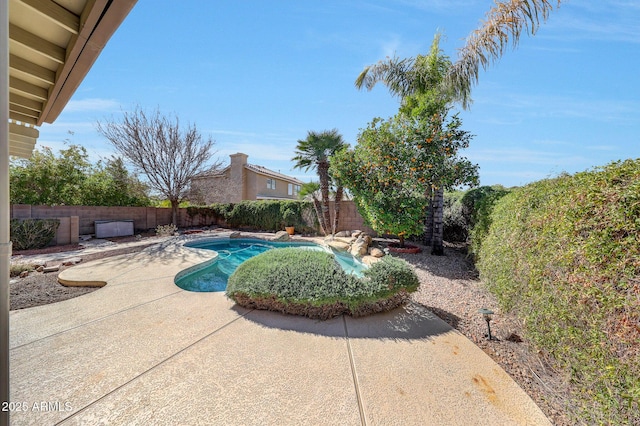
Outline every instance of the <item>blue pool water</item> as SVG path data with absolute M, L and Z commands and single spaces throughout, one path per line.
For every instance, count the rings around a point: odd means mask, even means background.
M 211 292 L 222 291 L 226 289 L 228 279 L 242 262 L 250 258 L 271 249 L 287 247 L 298 247 L 302 249 L 324 251 L 328 250 L 318 244 L 298 242 L 274 242 L 255 239 L 225 239 L 215 241 L 211 240 L 184 244 L 189 247 L 212 250 L 218 252 L 218 257 L 214 263 L 196 272 L 179 277 L 175 281 L 176 285 L 185 290 L 197 292 Z M 352 273 L 361 276 L 366 266 L 347 253 L 334 253 L 336 259 L 342 268 L 348 273 Z

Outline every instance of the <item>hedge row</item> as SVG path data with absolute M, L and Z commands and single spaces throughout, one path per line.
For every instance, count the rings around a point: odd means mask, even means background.
M 275 231 L 284 230 L 284 226 L 294 226 L 298 232 L 307 233 L 317 232 L 317 220 L 313 204 L 306 201 L 270 200 L 250 201 L 246 200 L 236 204 L 228 203 L 218 203 L 203 207 L 187 206 L 187 214 L 192 218 L 198 215 L 213 218 L 216 223 L 223 222 L 231 227 L 261 231 Z
M 489 225 L 481 232 L 475 230 L 478 261 L 477 266 L 485 283 L 498 298 L 503 308 L 516 313 L 524 322 L 528 337 L 557 361 L 569 375 L 577 390 L 573 398 L 579 403 L 581 420 L 591 424 L 625 424 L 632 418 L 638 419 L 640 395 L 640 160 L 628 160 L 571 176 L 567 175 L 537 182 L 515 190 L 495 203 Z

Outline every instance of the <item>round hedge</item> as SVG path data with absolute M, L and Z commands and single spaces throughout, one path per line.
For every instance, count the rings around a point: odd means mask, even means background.
M 318 319 L 327 319 L 343 314 L 355 316 L 363 316 L 392 309 L 404 303 L 408 298 L 409 293 L 415 291 L 420 283 L 411 267 L 405 261 L 387 256 L 367 270 L 362 278 L 345 273 L 331 253 L 295 248 L 272 249 L 242 263 L 228 280 L 226 295 L 240 305 L 249 308 L 277 311 L 289 314 L 302 315 Z

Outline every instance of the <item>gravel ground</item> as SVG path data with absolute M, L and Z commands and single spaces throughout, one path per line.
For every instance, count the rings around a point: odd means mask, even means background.
M 414 266 L 421 283 L 420 287 L 413 297 L 414 301 L 425 306 L 472 341 L 497 362 L 531 397 L 548 417 L 554 425 L 573 425 L 581 423 L 569 414 L 572 412 L 571 404 L 567 397 L 571 390 L 567 380 L 561 373 L 555 370 L 544 356 L 525 341 L 522 323 L 512 315 L 501 312 L 495 297 L 488 292 L 478 278 L 478 274 L 468 257 L 465 248 L 445 244 L 445 256 L 430 256 L 430 248 L 418 245 L 424 250 L 419 254 L 396 254 Z M 488 308 L 495 312 L 491 324 L 491 331 L 496 340 L 489 341 L 486 337 L 487 327 L 482 315 L 477 312 L 482 308 Z
M 413 265 L 421 283 L 419 290 L 412 296 L 414 301 L 426 307 L 472 341 L 497 362 L 534 400 L 555 426 L 574 425 L 580 422 L 570 416 L 572 409 L 568 397 L 571 390 L 566 378 L 552 367 L 544 355 L 532 348 L 523 337 L 522 325 L 514 316 L 501 312 L 495 298 L 486 291 L 463 247 L 457 247 L 445 244 L 445 256 L 433 256 L 429 254 L 429 249 L 419 245 L 424 251 L 419 254 L 394 254 Z M 12 278 L 10 286 L 10 305 L 12 310 L 47 304 L 72 298 L 97 290 L 97 288 L 65 287 L 57 282 L 58 272 L 45 273 L 33 272 L 24 278 Z M 147 245 L 117 249 L 81 256 L 83 262 L 140 251 Z M 486 337 L 486 323 L 478 312 L 479 308 L 488 308 L 496 312 L 491 323 L 492 333 L 497 339 L 489 341 Z M 78 246 L 49 248 L 54 251 L 77 250 Z M 381 247 L 385 247 L 391 240 L 376 240 Z

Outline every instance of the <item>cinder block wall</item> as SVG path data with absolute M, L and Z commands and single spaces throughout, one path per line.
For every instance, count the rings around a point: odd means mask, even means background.
M 143 207 L 115 207 L 93 206 L 48 206 L 12 205 L 10 210 L 11 218 L 56 218 L 62 220 L 57 235 L 57 244 L 67 244 L 79 242 L 78 235 L 95 234 L 95 221 L 104 220 L 133 220 L 135 232 L 145 230 L 154 229 L 159 225 L 171 224 L 171 208 Z M 339 230 L 361 230 L 375 235 L 374 231 L 365 225 L 353 201 L 342 201 L 341 208 Z M 201 226 L 208 226 L 213 225 L 213 218 L 209 218 L 198 216 L 190 218 L 187 213 L 187 209 L 179 209 L 178 227 Z M 333 214 L 333 201 L 330 206 Z

